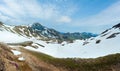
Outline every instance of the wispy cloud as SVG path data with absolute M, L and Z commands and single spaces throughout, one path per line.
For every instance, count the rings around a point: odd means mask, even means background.
M 106 1 L 106 3 L 103 4 L 104 1 L 103 2 L 101 2 L 101 4 L 99 6 L 96 4 L 96 0 L 94 5 L 89 4 L 89 1 L 86 3 L 86 1 L 83 0 L 80 0 L 78 1 L 78 0 L 0 0 L 0 21 L 6 22 L 4 22 L 9 24 L 32 24 L 33 22 L 39 22 L 42 23 L 42 24 L 51 26 L 51 25 L 57 26 L 57 27 L 54 27 L 52 26 L 54 28 L 58 30 L 59 30 L 58 27 L 63 28 L 63 25 L 65 25 L 68 28 L 63 31 L 66 31 L 68 29 L 68 30 L 71 30 L 71 31 L 78 31 L 82 29 L 82 30 L 87 30 L 90 31 L 90 30 L 92 31 L 97 28 L 95 28 L 100 26 L 105 26 L 105 25 L 113 25 L 113 24 L 120 22 L 120 1 L 119 0 L 114 2 L 114 3 L 113 2 L 110 2 L 109 6 L 108 5 L 106 6 L 106 5 L 104 5 L 105 4 L 109 3 L 109 0 Z M 90 7 L 89 10 L 94 11 L 93 14 L 87 15 L 86 13 L 89 13 L 85 11 L 88 11 L 88 7 L 89 7 L 89 5 L 91 5 Z M 96 9 L 96 8 L 101 7 L 101 10 L 98 11 L 98 12 L 94 12 L 99 9 Z M 96 10 L 90 10 L 93 9 L 93 6 L 98 6 L 98 7 L 95 7 Z M 104 8 L 100 6 L 101 5 L 103 4 Z M 103 28 L 99 28 L 99 29 L 103 29 L 104 27 Z M 79 28 L 75 30 L 75 28 Z M 99 31 L 99 30 L 95 30 L 95 31 Z M 81 11 L 81 10 L 84 10 L 84 11 Z M 92 30 L 91 30 L 91 27 L 92 27 Z M 85 7 L 85 9 L 83 7 Z M 81 29 L 79 29 L 80 27 Z M 72 28 L 72 30 L 71 29 Z
M 78 19 L 74 21 L 76 21 L 74 25 L 75 26 L 100 26 L 104 25 L 102 26 L 107 25 L 112 25 L 116 23 L 120 22 L 120 1 L 116 3 L 115 3 L 102 11 L 97 14 L 83 19 Z
M 61 18 L 57 20 L 58 22 L 63 23 L 70 23 L 72 21 L 70 17 L 66 16 L 62 16 Z
M 65 10 L 64 14 L 63 11 L 64 9 L 57 5 L 53 3 L 45 2 L 47 3 L 40 3 L 39 0 L 3 0 L 2 3 L 1 5 L 0 3 L 0 12 L 5 15 L 9 17 L 14 18 L 13 20 L 20 20 L 24 22 L 25 21 L 29 19 L 32 19 L 28 21 L 30 22 L 31 21 L 35 21 L 37 19 L 44 20 L 48 21 L 47 20 L 55 21 L 56 22 L 60 22 L 64 23 L 64 22 L 66 23 L 71 21 L 70 17 L 69 16 L 72 11 L 72 8 L 70 7 L 69 6 L 70 10 L 69 9 L 65 9 Z M 58 19 L 61 19 L 61 21 L 58 21 Z M 60 0 L 63 1 L 65 0 Z M 74 10 L 74 7 L 73 8 Z

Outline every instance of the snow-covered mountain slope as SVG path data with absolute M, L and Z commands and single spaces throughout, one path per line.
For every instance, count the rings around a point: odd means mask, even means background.
M 13 33 L 6 31 L 2 32 L 4 31 L 0 31 L 0 42 L 11 43 L 16 43 L 17 41 L 17 43 L 25 41 L 26 41 L 30 40 L 26 38 L 19 35 L 17 35 Z
M 0 25 L 0 42 L 11 43 L 17 43 L 25 41 L 29 41 L 29 39 L 20 35 L 15 33 L 13 29 L 12 31 L 13 26 L 9 26 L 1 24 Z
M 34 36 L 30 37 L 27 37 L 17 33 L 15 30 L 13 30 L 14 27 L 2 25 L 0 25 L 0 33 L 1 37 L 0 38 L 0 42 L 11 43 L 18 43 L 27 41 L 31 41 L 33 42 L 32 45 L 25 46 L 24 48 L 31 50 L 38 51 L 36 52 L 40 52 L 56 57 L 61 58 L 65 58 L 69 57 L 71 58 L 75 57 L 86 58 L 94 58 L 107 55 L 109 54 L 120 53 L 120 48 L 119 44 L 120 38 L 120 28 L 119 26 L 120 24 L 118 24 L 116 25 L 100 34 L 100 35 L 94 38 L 91 38 L 87 40 L 76 40 L 72 43 L 69 43 L 65 41 L 60 44 L 59 44 L 55 42 L 51 41 L 47 42 L 49 41 L 37 40 L 39 39 L 32 37 Z
M 63 42 L 62 44 L 46 44 L 44 48 L 40 48 L 36 49 L 33 48 L 28 46 L 28 47 L 25 48 L 29 49 L 34 50 L 36 51 L 45 53 L 51 55 L 55 57 L 61 58 L 72 57 L 88 58 L 94 58 L 107 55 L 111 54 L 120 53 L 120 33 L 119 35 L 120 31 L 120 27 L 114 27 L 112 28 L 107 31 L 106 31 L 98 36 L 94 38 L 91 38 L 85 41 L 83 40 L 77 40 L 73 42 L 75 43 L 71 43 L 67 44 L 67 42 Z M 84 43 L 88 43 L 86 44 L 84 46 Z M 38 43 L 40 43 L 39 41 Z
M 88 38 L 98 36 L 96 34 L 88 33 L 83 32 L 85 33 L 61 33 L 53 29 L 45 27 L 46 26 L 43 26 L 39 23 L 35 23 L 30 26 L 20 26 L 22 25 L 18 26 L 10 26 L 6 25 L 1 22 L 0 21 L 0 26 L 1 32 L 2 30 L 7 31 L 20 35 L 24 37 L 30 38 L 34 38 L 42 40 L 47 41 L 51 40 L 60 42 L 61 43 L 63 41 L 72 41 L 76 39 L 87 39 Z

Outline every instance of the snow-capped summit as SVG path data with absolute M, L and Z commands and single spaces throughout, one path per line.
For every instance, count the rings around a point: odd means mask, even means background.
M 39 23 L 33 23 L 31 26 L 32 29 L 41 31 L 46 29 L 45 28 L 44 26 L 43 26 Z
M 62 39 L 61 34 L 57 31 L 53 29 L 48 28 L 44 26 L 39 23 L 34 23 L 30 26 L 28 27 L 32 30 L 29 31 L 33 31 L 33 30 L 38 33 L 38 34 L 50 39 L 60 39 L 61 40 Z
M 55 40 L 56 41 L 57 39 L 58 42 L 67 41 L 72 41 L 76 39 L 86 39 L 92 37 L 93 37 L 97 36 L 91 33 L 60 33 L 60 32 L 55 30 L 55 29 L 48 28 L 44 26 L 39 23 L 34 23 L 30 26 L 20 26 L 22 25 L 18 26 L 10 26 L 6 25 L 1 22 L 0 25 L 1 23 L 0 29 L 3 30 L 3 29 L 12 33 L 20 35 L 24 37 L 30 38 L 34 38 L 47 41 L 48 40 Z

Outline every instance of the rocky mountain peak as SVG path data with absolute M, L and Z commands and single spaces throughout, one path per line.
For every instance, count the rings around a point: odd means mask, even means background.
M 31 27 L 32 29 L 39 30 L 44 30 L 46 28 L 39 23 L 33 23 Z

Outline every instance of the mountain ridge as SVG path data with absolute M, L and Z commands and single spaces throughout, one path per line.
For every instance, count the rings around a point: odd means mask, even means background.
M 13 26 L 12 29 L 9 25 L 9 27 L 7 27 L 1 22 L 0 21 L 1 26 L 4 26 L 6 30 L 7 29 L 9 31 L 10 31 L 14 33 L 16 33 L 20 35 L 28 37 L 32 37 L 43 40 L 52 40 L 57 41 L 61 43 L 61 42 L 66 41 L 72 42 L 73 40 L 80 39 L 82 40 L 87 39 L 91 37 L 96 37 L 97 35 L 98 34 L 94 34 L 85 32 L 81 33 L 77 32 L 73 33 L 62 33 L 58 31 L 54 30 L 56 29 L 48 28 L 44 26 L 39 23 L 34 23 L 30 26 L 20 26 L 22 25 L 18 26 Z
M 29 26 L 9 26 L 5 25 L 4 27 L 4 25 L 0 27 L 0 32 L 1 36 L 0 41 L 3 42 L 9 43 L 14 45 L 15 44 L 19 44 L 23 46 L 24 46 L 24 48 L 35 51 L 40 52 L 56 57 L 61 58 L 65 58 L 69 57 L 74 58 L 74 57 L 87 58 L 94 58 L 107 55 L 110 54 L 118 53 L 120 52 L 119 49 L 119 43 L 118 41 L 120 40 L 119 36 L 120 38 L 120 30 L 119 26 L 118 28 L 111 28 L 96 37 L 92 37 L 88 39 L 85 40 L 83 39 L 74 40 L 73 43 L 69 43 L 68 41 L 63 41 L 60 43 L 57 42 L 59 41 L 55 38 L 56 39 L 51 39 L 51 40 L 47 38 L 43 35 L 40 33 L 38 32 L 42 32 L 40 30 L 34 31 L 36 30 L 32 30 L 32 33 L 29 29 L 28 31 L 28 28 L 31 29 Z M 28 43 L 24 44 L 23 43 L 27 42 L 25 41 L 32 41 L 32 43 L 27 45 L 26 47 L 26 44 Z M 45 28 L 45 30 L 50 30 L 47 28 Z M 77 35 L 79 34 L 77 33 L 76 33 Z M 69 34 L 71 35 L 70 32 Z M 112 48 L 115 47 L 114 49 Z M 28 37 L 29 36 L 31 37 Z

